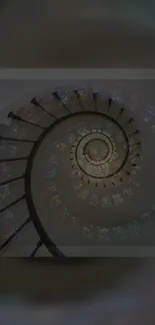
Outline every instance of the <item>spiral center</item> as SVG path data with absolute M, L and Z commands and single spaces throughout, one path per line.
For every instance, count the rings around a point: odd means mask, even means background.
M 84 154 L 89 156 L 90 159 L 94 160 L 94 162 L 97 162 L 101 161 L 106 158 L 109 152 L 109 148 L 106 142 L 100 139 L 96 139 L 92 140 L 86 145 L 84 150 Z

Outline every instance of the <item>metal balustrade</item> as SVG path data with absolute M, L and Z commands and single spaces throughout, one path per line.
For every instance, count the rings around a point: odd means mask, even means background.
M 25 124 L 25 130 L 27 125 L 31 124 L 32 127 L 42 129 L 41 133 L 35 140 L 27 138 L 27 134 L 24 138 L 7 136 L 3 132 L 0 136 L 0 144 L 4 141 L 8 143 L 20 143 L 24 144 L 29 143 L 33 145 L 29 155 L 24 157 L 10 157 L 8 158 L 0 157 L 0 165 L 6 163 L 10 163 L 18 161 L 26 160 L 26 170 L 21 176 L 9 178 L 0 182 L 0 187 L 1 191 L 4 187 L 18 182 L 23 178 L 25 186 L 25 193 L 20 197 L 14 201 L 8 204 L 0 210 L 1 215 L 15 205 L 18 205 L 22 200 L 26 201 L 28 209 L 30 215 L 25 222 L 4 241 L 0 246 L 0 250 L 3 257 L 3 251 L 14 239 L 29 222 L 33 224 L 40 238 L 30 255 L 32 258 L 36 255 L 41 247 L 45 245 L 53 257 L 62 257 L 66 255 L 59 249 L 54 241 L 47 233 L 38 216 L 37 210 L 33 201 L 32 192 L 30 189 L 31 185 L 31 176 L 34 159 L 38 149 L 42 144 L 45 137 L 51 132 L 53 132 L 55 126 L 62 125 L 69 118 L 72 124 L 72 118 L 78 116 L 84 123 L 85 116 L 94 118 L 98 116 L 107 120 L 113 124 L 118 131 L 122 132 L 123 140 L 126 147 L 123 150 L 124 159 L 118 167 L 114 168 L 111 174 L 105 176 L 98 171 L 98 159 L 100 159 L 90 146 L 88 153 L 90 161 L 94 161 L 93 165 L 87 161 L 80 162 L 81 157 L 77 157 L 79 151 L 84 153 L 86 145 L 94 141 L 93 134 L 99 134 L 101 139 L 99 145 L 103 146 L 106 151 L 111 150 L 113 155 L 114 148 L 111 143 L 112 150 L 107 146 L 110 140 L 106 140 L 107 135 L 103 134 L 97 128 L 94 132 L 91 125 L 88 125 L 88 130 L 83 132 L 81 138 L 73 143 L 70 153 L 71 170 L 76 169 L 76 174 L 82 182 L 84 179 L 87 185 L 94 184 L 94 188 L 102 186 L 104 188 L 115 187 L 117 183 L 122 184 L 124 180 L 124 176 L 129 177 L 139 162 L 141 151 L 140 131 L 134 126 L 135 120 L 124 107 L 120 107 L 111 97 L 104 99 L 100 98 L 99 93 L 92 90 L 88 96 L 92 103 L 93 110 L 90 111 L 87 105 L 87 98 L 83 99 L 81 92 L 76 88 L 72 93 L 70 97 L 77 101 L 77 111 L 72 111 L 72 103 L 69 98 L 68 103 L 64 102 L 58 91 L 52 93 L 54 101 L 51 104 L 51 110 L 49 111 L 45 108 L 35 96 L 30 101 L 31 105 L 38 108 L 42 113 L 49 117 L 49 125 L 45 127 L 31 120 L 27 120 L 11 111 L 8 115 L 8 118 L 15 122 L 20 127 L 21 122 Z M 52 105 L 59 104 L 59 110 L 63 107 L 66 111 L 66 115 L 61 117 L 56 116 L 52 111 Z M 136 157 L 134 162 L 129 157 L 129 153 L 132 157 L 132 148 L 129 144 L 129 140 L 134 137 L 136 138 Z M 122 115 L 126 117 L 126 121 L 120 122 Z M 88 138 L 87 144 L 81 142 Z M 103 161 L 106 160 L 106 155 L 103 154 Z M 118 150 L 122 150 L 121 145 Z M 113 175 L 117 179 L 112 179 Z M 51 122 L 50 118 L 55 120 Z M 93 158 L 96 154 L 96 160 Z M 103 104 L 103 112 L 102 109 L 102 102 Z M 8 131 L 11 126 L 8 126 Z M 113 116 L 114 109 L 115 111 Z M 130 130 L 131 125 L 132 129 Z

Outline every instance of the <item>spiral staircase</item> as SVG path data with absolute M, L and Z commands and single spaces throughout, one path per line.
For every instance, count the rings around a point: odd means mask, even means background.
M 155 243 L 154 233 L 155 227 L 154 180 L 155 176 L 154 172 L 155 151 L 153 150 L 155 128 L 154 124 L 155 108 L 148 103 L 154 103 L 144 93 L 145 85 L 140 88 L 141 99 L 136 97 L 135 93 L 129 94 L 130 100 L 126 100 L 115 91 L 107 92 L 101 89 L 87 86 L 74 88 L 51 90 L 43 96 L 34 95 L 29 100 L 29 104 L 24 104 L 10 110 L 7 115 L 8 125 L 0 124 L 0 256 L 5 257 L 29 256 L 33 257 L 48 256 L 58 257 L 69 256 L 103 256 L 110 247 L 119 248 L 153 247 Z

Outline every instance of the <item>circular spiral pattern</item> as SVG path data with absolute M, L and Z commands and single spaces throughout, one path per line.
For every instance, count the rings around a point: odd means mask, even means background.
M 85 237 L 90 238 L 90 234 L 94 231 L 98 233 L 98 238 L 108 238 L 110 229 L 118 229 L 119 226 L 125 224 L 124 215 L 120 210 L 120 215 L 114 218 L 116 208 L 111 206 L 111 212 L 103 216 L 102 209 L 106 203 L 103 196 L 102 188 L 110 189 L 121 185 L 128 180 L 140 160 L 141 149 L 140 142 L 140 136 L 135 126 L 130 126 L 130 119 L 127 112 L 123 112 L 127 126 L 125 130 L 119 121 L 106 112 L 81 110 L 64 116 L 55 122 L 43 133 L 32 154 L 31 160 L 33 163 L 29 166 L 28 173 L 31 177 L 28 184 L 28 190 L 32 198 L 31 203 L 36 212 L 36 216 L 48 236 L 48 240 L 53 239 L 59 248 L 70 245 L 76 246 L 82 244 Z M 123 200 L 119 194 L 113 194 L 115 205 L 121 208 Z M 125 222 L 132 220 L 130 215 Z M 107 103 L 103 101 L 103 108 Z M 74 225 L 74 232 L 71 230 Z M 120 229 L 120 233 L 125 231 Z M 48 187 L 48 193 L 46 198 L 46 195 Z M 79 211 L 77 207 L 81 207 Z M 89 223 L 89 227 L 85 225 Z M 81 233 L 81 225 L 83 230 Z M 36 189 L 36 182 L 38 185 Z
M 94 117 L 94 120 L 90 127 L 90 120 L 89 122 L 89 126 L 86 131 L 82 132 L 73 144 L 71 152 L 71 158 L 73 166 L 77 166 L 83 173 L 89 177 L 88 182 L 90 184 L 93 177 L 98 183 L 102 181 L 106 178 L 112 177 L 122 170 L 129 157 L 129 148 L 131 152 L 131 150 L 128 137 L 122 127 L 114 120 L 105 115 L 99 115 L 99 120 L 103 119 L 103 128 L 93 128 L 93 124 L 96 117 L 98 118 L 97 112 Z M 137 157 L 138 159 L 139 149 L 137 146 Z M 90 119 L 90 114 L 85 117 Z M 110 128 L 108 131 L 107 128 L 110 124 Z
M 139 219 L 135 204 L 131 205 L 131 198 L 142 204 L 142 197 L 139 191 L 140 182 L 139 177 L 143 157 L 141 142 L 141 135 L 134 117 L 130 115 L 130 110 L 123 107 L 110 98 L 103 98 L 96 92 L 89 92 L 84 97 L 80 91 L 76 90 L 64 97 L 58 92 L 53 93 L 52 102 L 48 102 L 47 98 L 31 99 L 31 108 L 21 108 L 16 116 L 11 113 L 9 117 L 15 119 L 17 123 L 13 127 L 17 135 L 18 122 L 21 126 L 24 120 L 27 125 L 33 128 L 26 134 L 23 124 L 18 137 L 26 142 L 25 137 L 29 136 L 31 144 L 30 154 L 28 156 L 24 175 L 25 185 L 25 198 L 31 218 L 42 242 L 54 256 L 70 255 L 72 249 L 76 251 L 75 247 L 83 247 L 88 244 L 94 246 L 116 243 L 120 240 L 131 243 L 131 236 L 140 234 L 140 225 L 145 223 L 147 213 L 143 213 L 143 218 Z M 17 153 L 12 150 L 7 152 L 6 144 L 2 142 L 1 151 L 10 157 L 14 157 Z M 5 198 L 9 192 L 3 187 L 1 193 L 1 197 Z M 26 150 L 26 144 L 21 144 L 21 150 Z M 33 144 L 32 138 L 35 133 L 36 139 Z

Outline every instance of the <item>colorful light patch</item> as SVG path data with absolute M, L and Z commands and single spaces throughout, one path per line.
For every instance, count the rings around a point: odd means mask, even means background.
M 10 186 L 8 185 L 3 185 L 5 186 L 0 186 L 0 198 L 3 199 L 7 198 L 10 194 Z
M 7 219 L 5 220 L 13 219 L 15 216 L 13 212 L 9 210 L 7 210 L 3 212 L 0 216 L 2 218 Z
M 18 147 L 17 145 L 13 145 L 9 144 L 5 141 L 3 141 L 0 146 L 0 156 L 2 157 L 6 157 L 6 156 L 11 158 L 15 156 L 16 155 L 18 151 Z
M 8 178 L 10 178 L 10 174 L 11 170 L 10 166 L 9 166 L 5 163 L 0 164 L 2 165 L 2 173 Z
M 26 137 L 26 130 L 23 128 L 18 127 L 20 126 L 14 125 L 13 127 L 13 131 L 14 135 L 18 138 L 23 139 Z

